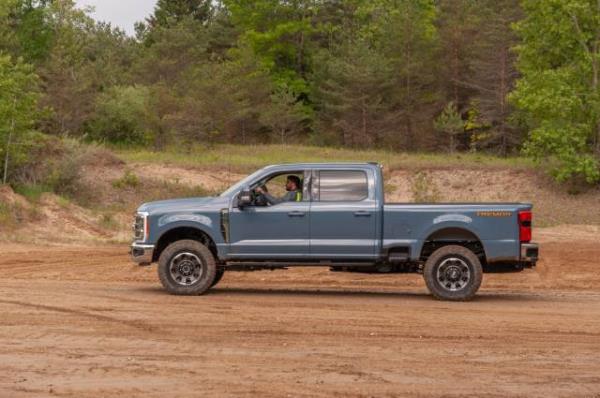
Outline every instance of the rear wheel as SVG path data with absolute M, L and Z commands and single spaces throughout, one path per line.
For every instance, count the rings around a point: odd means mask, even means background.
M 217 273 L 217 269 L 214 257 L 208 248 L 199 242 L 194 240 L 180 240 L 169 245 L 161 254 L 159 259 L 158 272 L 159 278 L 163 286 L 169 293 L 177 295 L 197 295 L 205 293 L 212 285 Z
M 470 250 L 462 246 L 454 245 L 449 245 L 436 250 L 427 260 L 424 269 L 424 278 L 429 291 L 438 299 L 445 300 L 462 301 L 471 300 L 480 287 L 482 280 L 482 266 L 477 256 Z

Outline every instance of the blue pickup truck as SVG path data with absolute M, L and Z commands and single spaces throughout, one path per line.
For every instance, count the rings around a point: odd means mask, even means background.
M 202 294 L 219 282 L 226 271 L 277 269 L 295 266 L 327 266 L 334 270 L 406 271 L 422 273 L 429 291 L 440 300 L 469 300 L 475 295 L 480 286 L 483 272 L 517 272 L 535 265 L 538 258 L 538 244 L 531 243 L 532 225 L 532 205 L 523 203 L 423 204 L 385 203 L 382 167 L 375 163 L 300 163 L 268 166 L 248 176 L 219 195 L 215 197 L 168 200 L 143 204 L 138 210 L 133 227 L 135 239 L 131 247 L 131 255 L 136 264 L 147 265 L 157 261 L 160 281 L 169 293 L 181 295 Z M 296 182 L 295 194 L 283 196 L 285 200 L 272 201 L 290 178 Z

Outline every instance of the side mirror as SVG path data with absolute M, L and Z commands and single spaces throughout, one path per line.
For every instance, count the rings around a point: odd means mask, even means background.
M 252 197 L 251 192 L 249 188 L 244 188 L 240 193 L 238 196 L 238 208 L 243 209 L 243 208 L 252 204 Z

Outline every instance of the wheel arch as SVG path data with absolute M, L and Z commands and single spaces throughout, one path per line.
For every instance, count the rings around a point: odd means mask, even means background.
M 420 259 L 424 261 L 434 251 L 441 247 L 449 245 L 459 245 L 467 248 L 474 252 L 484 264 L 486 258 L 485 247 L 477 232 L 463 225 L 446 225 L 430 231 L 417 250 L 419 254 Z
M 216 259 L 219 258 L 215 241 L 208 232 L 196 226 L 182 225 L 178 225 L 163 232 L 156 243 L 152 261 L 157 262 L 160 256 L 167 246 L 174 242 L 185 239 L 189 239 L 198 241 L 205 245 L 211 252 Z

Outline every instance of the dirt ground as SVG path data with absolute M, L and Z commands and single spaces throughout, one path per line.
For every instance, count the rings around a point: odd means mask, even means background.
M 317 396 L 362 397 L 431 396 L 600 397 L 600 233 L 595 226 L 573 226 L 540 230 L 536 238 L 542 242 L 542 260 L 536 269 L 517 274 L 485 275 L 483 287 L 475 300 L 467 303 L 437 302 L 429 296 L 420 275 L 371 275 L 331 272 L 323 268 L 301 268 L 284 271 L 226 274 L 222 282 L 209 295 L 198 297 L 174 297 L 162 292 L 154 267 L 138 267 L 129 262 L 124 245 L 28 247 L 22 244 L 0 243 L 0 397 L 74 397 Z

